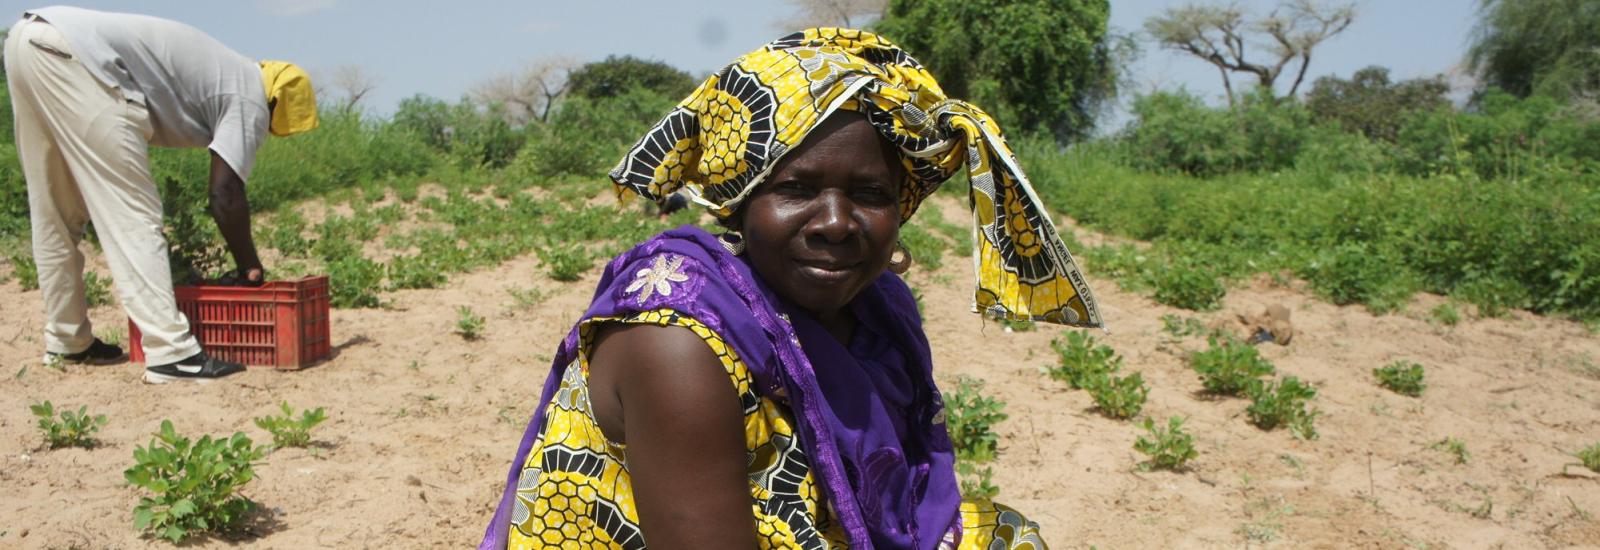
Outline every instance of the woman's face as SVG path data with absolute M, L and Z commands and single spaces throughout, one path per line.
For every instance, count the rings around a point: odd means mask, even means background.
M 747 247 L 747 253 L 758 275 L 783 298 L 807 311 L 826 324 L 834 320 L 841 309 L 885 271 L 898 239 L 900 187 L 906 176 L 898 156 L 861 114 L 842 110 L 822 122 L 795 150 L 786 155 L 744 206 L 741 228 Z

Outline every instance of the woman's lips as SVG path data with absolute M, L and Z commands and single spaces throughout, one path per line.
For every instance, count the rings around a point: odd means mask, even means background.
M 802 274 L 814 279 L 827 282 L 841 282 L 852 277 L 860 262 L 840 262 L 828 260 L 795 260 L 796 264 Z

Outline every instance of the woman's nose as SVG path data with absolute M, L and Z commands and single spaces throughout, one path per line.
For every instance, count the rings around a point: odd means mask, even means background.
M 853 204 L 848 196 L 836 190 L 830 190 L 819 194 L 816 198 L 817 203 L 816 211 L 811 220 L 809 232 L 818 236 L 831 243 L 840 243 L 859 232 L 859 225 L 855 219 Z

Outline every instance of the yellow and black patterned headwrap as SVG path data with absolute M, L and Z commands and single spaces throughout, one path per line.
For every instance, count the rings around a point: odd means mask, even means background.
M 815 28 L 792 34 L 745 55 L 703 83 L 656 125 L 627 154 L 610 174 L 617 186 L 656 201 L 680 189 L 720 217 L 727 217 L 764 180 L 780 159 L 836 109 L 862 111 L 883 137 L 898 148 L 911 180 L 903 187 L 900 203 L 902 224 L 911 217 L 923 200 L 960 169 L 966 168 L 975 223 L 974 260 L 978 280 L 973 310 L 1004 318 L 1033 320 L 1085 327 L 1102 326 L 1099 310 L 1082 275 L 994 121 L 977 106 L 946 97 L 931 74 L 905 52 L 882 37 L 857 29 Z

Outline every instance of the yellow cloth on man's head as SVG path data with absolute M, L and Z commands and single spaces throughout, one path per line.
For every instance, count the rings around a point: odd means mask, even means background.
M 910 177 L 901 190 L 900 213 L 903 224 L 937 187 L 964 168 L 970 182 L 969 198 L 976 228 L 973 255 L 977 278 L 973 307 L 995 318 L 1033 320 L 1085 327 L 1103 326 L 1100 314 L 1086 282 L 993 118 L 976 106 L 946 96 L 934 78 L 915 59 L 883 37 L 853 29 L 815 28 L 792 34 L 745 55 L 704 82 L 640 140 L 609 175 L 618 187 L 656 201 L 681 189 L 720 218 L 731 216 L 781 159 L 832 113 L 839 109 L 862 112 L 883 137 L 897 149 Z
M 270 131 L 273 135 L 283 137 L 311 130 L 318 126 L 317 105 L 310 79 L 306 72 L 294 64 L 280 61 L 260 61 L 260 65 L 268 104 L 272 107 Z

